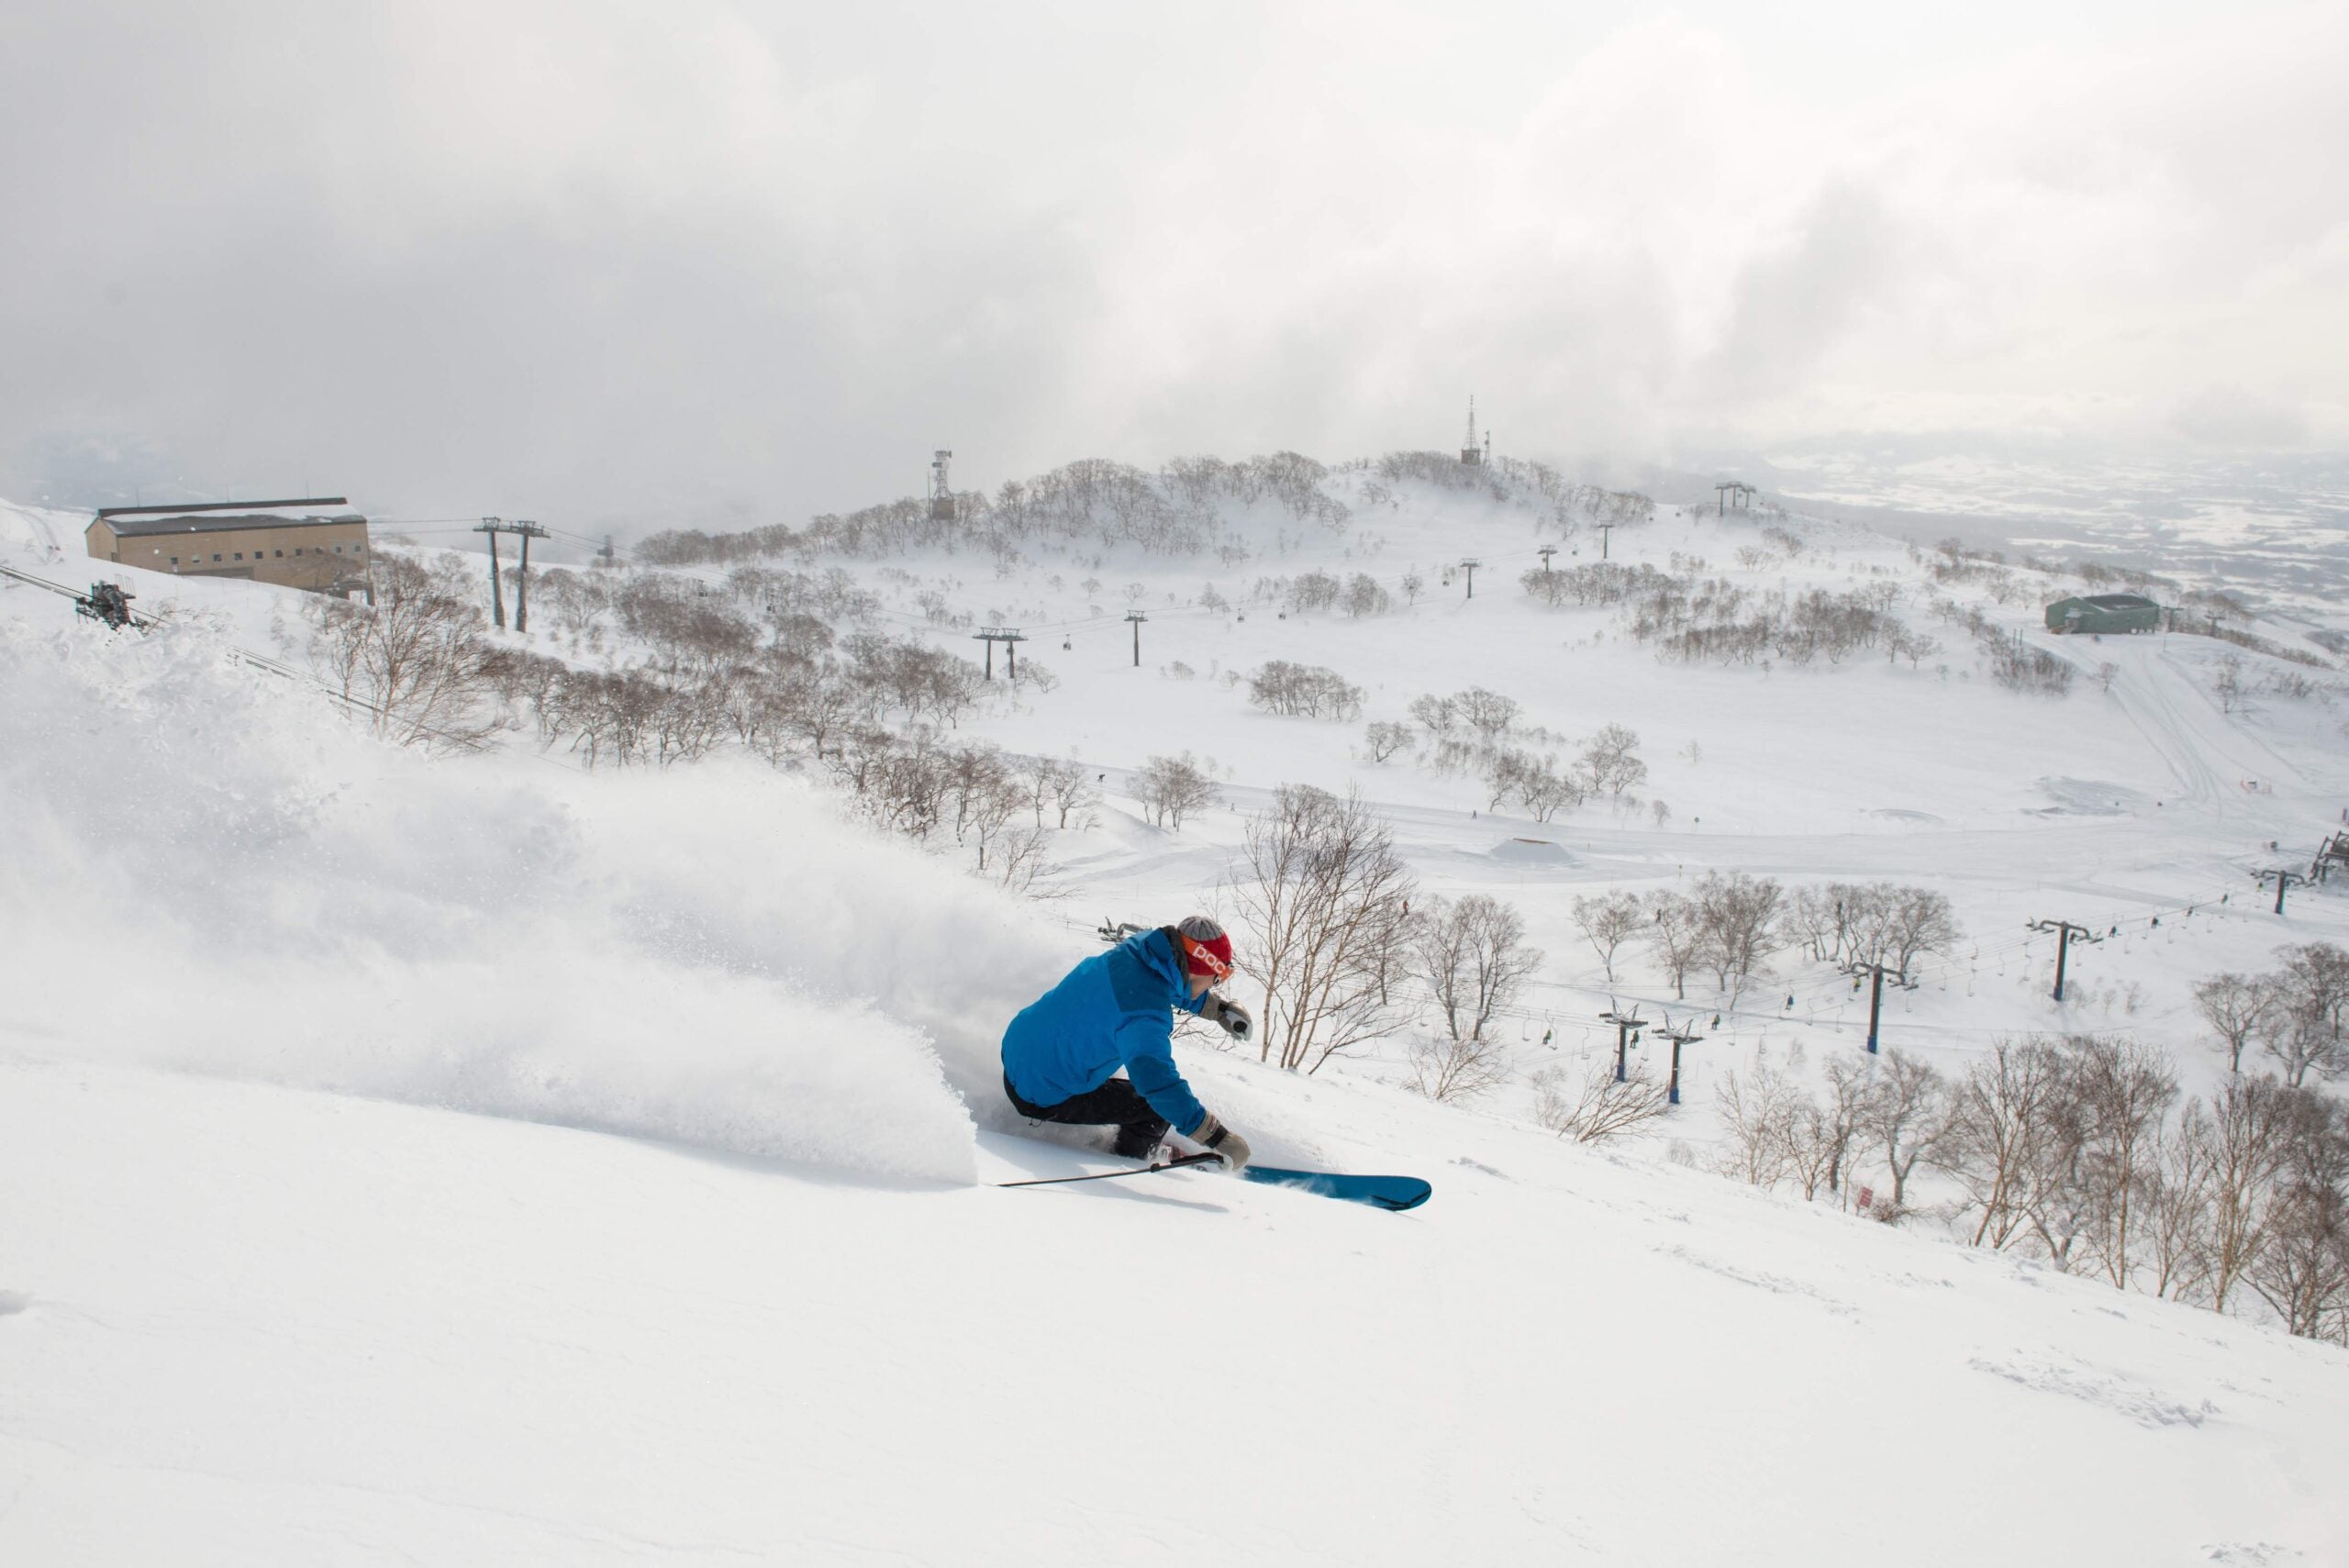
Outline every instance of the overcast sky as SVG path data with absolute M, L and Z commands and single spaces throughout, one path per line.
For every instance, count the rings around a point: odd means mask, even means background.
M 1612 4 L 853 3 L 70 4 L 11 0 L 0 25 L 0 495 L 178 477 L 210 494 L 332 488 L 386 516 L 532 514 L 587 528 L 633 517 L 796 517 L 918 490 L 932 446 L 956 448 L 959 482 L 985 487 L 1076 457 L 1300 450 L 1326 458 L 1455 443 L 1469 393 L 1510 454 L 1654 461 L 1849 432 L 1961 432 L 2221 449 L 2349 447 L 2349 6 L 2304 4 L 1688 5 L 1671 11 Z

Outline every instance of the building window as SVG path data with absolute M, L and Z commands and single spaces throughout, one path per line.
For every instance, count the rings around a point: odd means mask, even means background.
M 341 553 L 343 546 L 338 544 L 333 547 L 336 553 Z
M 296 558 L 300 557 L 304 552 L 302 547 L 296 547 L 294 553 Z
M 220 553 L 216 552 L 212 556 L 212 561 L 216 563 L 221 562 L 222 557 Z
M 180 564 L 180 558 L 174 556 L 170 558 L 170 564 L 175 568 Z
M 284 559 L 284 551 L 281 549 L 273 551 L 273 557 L 279 559 Z

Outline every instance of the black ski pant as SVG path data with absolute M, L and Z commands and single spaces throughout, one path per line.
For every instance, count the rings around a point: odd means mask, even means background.
M 1007 1073 L 1004 1091 L 1015 1109 L 1030 1119 L 1074 1125 L 1116 1125 L 1119 1129 L 1114 1147 L 1118 1153 L 1136 1159 L 1152 1151 L 1169 1129 L 1170 1122 L 1154 1111 L 1128 1080 L 1114 1076 L 1097 1087 L 1050 1106 L 1039 1106 L 1024 1098 L 1012 1086 Z

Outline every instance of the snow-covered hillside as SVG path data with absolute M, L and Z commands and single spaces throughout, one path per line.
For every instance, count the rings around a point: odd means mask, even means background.
M 1713 1089 L 1726 1072 L 1855 1054 L 1866 1013 L 1845 976 L 1789 951 L 1737 996 L 1675 987 L 1634 950 L 1612 984 L 1571 923 L 1574 896 L 1738 871 L 1802 883 L 1888 877 L 1947 892 L 1967 935 L 1887 1003 L 1885 1038 L 1955 1070 L 2004 1032 L 2127 1028 L 2175 1052 L 2190 1088 L 2223 1072 L 2190 1021 L 2190 982 L 2349 927 L 2330 892 L 2270 915 L 2247 873 L 2317 840 L 2349 797 L 2338 719 L 2321 696 L 2221 705 L 2210 639 L 2037 639 L 2084 672 L 2061 699 L 1999 689 L 1936 592 L 2025 626 L 2037 607 L 1858 530 L 1772 517 L 1801 547 L 1765 546 L 1759 522 L 1674 511 L 1613 534 L 1609 560 L 1794 591 L 1890 584 L 1940 655 L 1786 666 L 1664 663 L 1609 607 L 1543 605 L 1517 576 L 1588 563 L 1597 536 L 1478 495 L 1399 488 L 1319 531 L 1234 513 L 1246 561 L 1069 544 L 996 561 L 945 550 L 814 559 L 878 598 L 872 622 L 975 653 L 974 627 L 1020 625 L 1058 684 L 998 694 L 957 731 L 1085 763 L 1108 793 L 1101 825 L 1054 838 L 1063 901 L 1021 900 L 852 817 L 832 787 L 731 751 L 672 769 L 591 769 L 519 729 L 462 759 L 386 746 L 310 687 L 237 659 L 300 654 L 290 595 L 106 569 L 175 619 L 147 637 L 108 635 L 34 586 L 0 586 L 0 1561 L 30 1562 L 1601 1562 L 2316 1563 L 2349 1560 L 2349 1361 L 2338 1348 L 1688 1170 L 1715 1139 Z M 1518 1081 L 1468 1109 L 1412 1095 L 1392 1045 L 1305 1077 L 1186 1043 L 1184 1070 L 1272 1162 L 1428 1176 L 1435 1201 L 1400 1217 L 1194 1172 L 1040 1191 L 991 1183 L 1108 1167 L 1075 1136 L 1039 1142 L 1000 1103 L 993 1051 L 1006 1017 L 1094 946 L 1092 923 L 1224 906 L 1243 813 L 1295 782 L 1364 791 L 1429 892 L 1507 897 L 1549 957 L 1504 1019 Z M 1363 724 L 1470 685 L 1516 698 L 1536 750 L 1629 724 L 1651 768 L 1640 810 L 1597 802 L 1542 823 L 1408 756 L 1366 761 Z M 1581 1148 L 1526 1121 L 1526 1073 L 1613 1048 L 1595 1015 L 1617 998 L 1701 1016 L 1687 1103 L 1641 1144 Z M 1330 667 L 1365 690 L 1355 721 L 1275 717 L 1219 677 L 1274 659 Z M 1125 789 L 1149 755 L 1211 756 L 1226 798 L 1169 831 L 1144 824 Z M 0 512 L 0 563 L 78 586 L 74 517 Z M 1275 577 L 1365 573 L 1394 596 L 1383 614 L 1283 613 Z M 2062 1009 L 2047 998 L 2045 917 L 2106 928 Z M 640 651 L 549 617 L 514 644 L 591 665 Z

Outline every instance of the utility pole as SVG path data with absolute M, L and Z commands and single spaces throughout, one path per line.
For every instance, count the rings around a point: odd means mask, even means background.
M 499 533 L 513 533 L 521 536 L 521 585 L 518 587 L 518 608 L 515 628 L 518 633 L 526 629 L 528 543 L 529 539 L 549 537 L 549 531 L 531 520 L 524 519 L 509 524 L 500 517 L 489 517 L 473 530 L 487 535 L 490 559 L 494 625 L 501 631 L 506 628 L 497 541 Z
M 992 679 L 992 649 L 998 640 L 1006 645 L 1008 678 L 1016 684 L 1016 645 L 1026 638 L 1018 628 L 988 628 L 974 635 L 974 639 L 986 643 L 985 679 Z
M 2305 885 L 2310 878 L 2302 873 L 2287 870 L 2271 870 L 2254 873 L 2254 880 L 2263 885 L 2273 879 L 2277 886 L 2277 897 L 2273 911 L 2279 916 L 2284 915 L 2286 893 L 2291 885 Z
M 1667 1018 L 1664 1032 L 1672 1044 L 1671 1063 L 1667 1089 L 1667 1104 L 1674 1106 L 1680 1104 L 1679 1080 L 1681 1054 L 1683 1047 L 1703 1040 L 1707 1037 L 1697 1034 L 1685 1027 L 1676 1029 L 1671 1027 Z
M 485 517 L 474 530 L 487 535 L 491 571 L 490 577 L 493 592 L 494 622 L 496 629 L 503 631 L 506 626 L 503 607 L 497 545 L 497 536 L 506 527 L 500 517 Z
M 2313 863 L 2313 870 L 2318 881 L 2326 882 L 2335 866 L 2349 864 L 2349 832 L 2335 832 L 2329 840 L 2320 851 Z
M 2100 942 L 2104 939 L 2091 935 L 2089 929 L 2063 920 L 2036 920 L 2029 923 L 2029 929 L 2057 932 L 2059 939 L 2058 956 L 2053 998 L 2059 1003 L 2063 1001 L 2067 953 L 2070 946 L 2078 941 Z
M 1464 559 L 1459 563 L 1466 573 L 1466 598 L 1473 600 L 1474 572 L 1484 564 L 1479 559 Z
M 1616 1024 L 1619 1035 L 1618 1056 L 1615 1073 L 1615 1082 L 1626 1082 L 1627 1053 L 1629 1041 L 1633 1031 L 1645 1027 L 1645 1021 L 1637 1016 L 1635 1007 L 1628 1016 L 1612 1009 L 1600 1015 L 1600 1020 Z
M 1611 530 L 1617 525 L 1610 523 L 1601 523 L 1594 525 L 1602 535 L 1602 560 L 1608 560 L 1611 540 Z
M 549 537 L 549 530 L 528 519 L 522 519 L 510 526 L 509 531 L 518 534 L 521 539 L 515 628 L 518 634 L 527 631 L 527 597 L 529 545 L 531 539 Z
M 1140 663 L 1139 628 L 1147 618 L 1146 614 L 1138 610 L 1130 611 L 1125 618 L 1133 625 L 1133 666 L 1139 668 Z
M 1863 976 L 1872 980 L 1869 1020 L 1865 1046 L 1870 1054 L 1878 1054 L 1882 994 L 1884 980 L 1887 973 L 1895 975 L 1897 984 L 1900 983 L 1898 970 L 1889 970 L 1878 962 L 1853 962 L 1844 967 L 1843 973 L 1852 977 L 1855 992 Z

